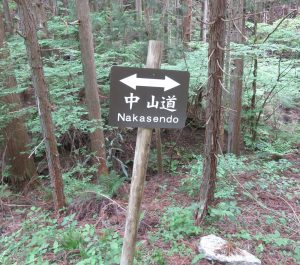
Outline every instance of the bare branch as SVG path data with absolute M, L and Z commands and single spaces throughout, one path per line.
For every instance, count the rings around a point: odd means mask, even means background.
M 43 138 L 43 139 L 33 150 L 28 157 L 28 158 L 32 158 L 31 157 L 36 151 L 43 143 L 45 140 L 45 138 Z
M 248 40 L 247 36 L 244 35 L 240 28 L 236 25 L 235 21 L 231 21 L 234 23 L 233 24 L 237 30 L 243 37 L 247 42 Z
M 224 85 L 219 78 L 219 82 L 221 86 L 225 91 L 226 92 L 229 94 L 230 92 L 226 89 Z
M 217 60 L 217 64 L 220 69 L 225 75 L 230 76 L 232 75 L 224 71 L 219 62 L 219 60 Z
M 217 21 L 215 20 L 211 22 L 206 22 L 198 18 L 196 18 L 196 20 L 204 24 L 208 25 L 212 25 Z
M 211 53 L 208 58 L 208 62 L 210 62 L 210 60 L 215 51 L 215 48 Z
M 286 19 L 292 14 L 298 10 L 293 10 L 284 17 L 282 19 L 277 25 L 272 32 L 269 33 L 262 43 L 265 43 L 269 38 L 279 27 L 284 21 Z
M 218 41 L 217 43 L 217 47 L 221 50 L 226 52 L 227 50 L 228 52 L 232 50 L 233 49 L 227 49 L 221 46 L 220 45 Z

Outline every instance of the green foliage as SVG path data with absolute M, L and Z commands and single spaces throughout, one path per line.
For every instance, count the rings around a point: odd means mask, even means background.
M 59 263 L 65 255 L 71 264 L 119 264 L 121 248 L 121 237 L 115 232 L 104 228 L 99 235 L 96 230 L 92 225 L 86 224 L 80 227 L 74 219 L 74 215 L 68 216 L 63 219 L 60 224 L 58 220 L 51 218 L 49 213 L 33 207 L 22 224 L 19 230 L 8 236 L 2 236 L 0 239 L 0 263 L 4 265 L 17 264 L 50 264 Z
M 246 157 L 237 157 L 231 154 L 228 154 L 223 156 L 219 156 L 218 159 L 217 175 L 218 179 L 217 184 L 215 195 L 216 198 L 226 199 L 234 198 L 236 185 L 229 180 L 228 176 L 244 171 L 253 169 L 253 165 L 248 164 Z M 190 166 L 190 173 L 189 177 L 182 180 L 182 190 L 186 192 L 191 196 L 198 194 L 201 181 L 201 177 L 203 173 L 203 160 L 202 156 L 196 156 L 196 162 Z
M 192 263 L 193 265 L 203 257 L 201 255 L 197 255 L 190 247 L 184 244 L 184 240 L 188 238 L 190 239 L 193 237 L 199 236 L 202 231 L 200 227 L 195 225 L 193 215 L 197 207 L 195 204 L 188 207 L 171 207 L 167 208 L 165 213 L 162 216 L 157 231 L 149 232 L 148 235 L 151 244 L 154 246 L 161 241 L 165 244 L 168 244 L 168 248 L 164 250 L 154 247 L 149 254 L 149 250 L 141 250 L 138 256 L 137 264 L 166 264 L 166 256 L 178 255 L 186 257 L 195 257 Z
M 72 228 L 72 229 L 63 232 L 63 233 L 61 237 L 60 244 L 64 250 L 73 250 L 80 249 L 84 241 L 82 236 L 80 232 Z
M 117 191 L 124 181 L 125 180 L 115 173 L 117 172 L 111 171 L 108 176 L 104 175 L 100 176 L 99 180 L 99 184 L 91 183 L 92 176 L 91 172 L 93 174 L 97 167 L 85 167 L 79 164 L 68 172 L 63 174 L 63 177 L 65 185 L 65 195 L 70 202 L 73 198 L 84 197 L 91 195 L 90 193 L 94 194 L 100 198 L 104 197 L 102 195 L 108 196 L 110 197 L 116 194 Z M 79 174 L 85 177 L 78 178 L 78 174 Z
M 12 192 L 9 190 L 8 185 L 2 184 L 4 185 L 0 185 L 0 201 L 8 198 L 12 195 Z
M 196 205 L 192 205 L 192 206 L 184 208 L 180 207 L 172 207 L 167 209 L 166 213 L 162 216 L 161 220 L 161 224 L 160 231 L 162 239 L 166 242 L 179 240 L 184 238 L 188 236 L 196 236 L 201 232 L 201 228 L 195 225 L 193 215 L 196 209 Z
M 152 253 L 143 261 L 147 264 L 167 265 L 164 253 L 161 249 L 154 249 L 150 252 Z
M 111 196 L 115 195 L 118 190 L 123 183 L 124 182 L 124 178 L 121 178 L 114 170 L 110 171 L 109 175 L 103 175 L 99 178 L 99 182 L 105 194 L 109 195 L 107 196 Z
M 216 207 L 212 208 L 209 209 L 209 214 L 211 218 L 216 219 L 222 218 L 222 219 L 226 218 L 230 220 L 235 220 L 236 218 L 241 212 L 240 208 L 237 206 L 237 202 L 235 201 L 230 201 L 228 202 L 220 202 Z

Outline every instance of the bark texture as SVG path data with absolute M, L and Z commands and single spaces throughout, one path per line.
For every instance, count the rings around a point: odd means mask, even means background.
M 83 68 L 85 89 L 86 101 L 88 110 L 89 120 L 95 122 L 96 129 L 90 133 L 91 145 L 91 150 L 96 154 L 96 158 L 94 162 L 98 164 L 98 176 L 101 176 L 103 174 L 108 174 L 108 169 L 106 163 L 105 141 L 103 132 L 101 128 L 101 111 L 98 88 L 96 76 L 96 70 L 94 56 L 94 50 L 93 41 L 92 28 L 90 20 L 90 12 L 88 0 L 76 0 L 76 6 L 77 14 L 79 22 L 79 35 Z
M 57 148 L 57 144 L 54 132 L 56 131 L 52 120 L 51 111 L 51 105 L 49 101 L 48 89 L 47 88 L 42 64 L 41 53 L 36 33 L 34 16 L 32 12 L 32 2 L 25 0 L 15 0 L 18 4 L 21 21 L 22 33 L 25 39 L 25 43 L 32 76 L 33 87 L 34 87 L 43 136 L 45 141 L 47 161 L 52 184 L 54 207 L 56 213 L 65 206 L 65 199 L 63 189 L 63 183 L 59 158 L 59 154 Z
M 5 23 L 6 29 L 10 34 L 13 34 L 13 28 L 14 28 L 13 24 L 13 20 L 9 9 L 8 0 L 3 0 L 3 10 L 5 19 Z
M 200 223 L 204 218 L 207 212 L 208 205 L 209 205 L 213 202 L 216 179 L 217 157 L 219 144 L 218 142 L 220 123 L 221 102 L 222 94 L 222 89 L 221 84 L 223 76 L 224 50 L 219 48 L 225 46 L 225 23 L 221 20 L 225 18 L 225 6 L 226 0 L 209 1 L 209 10 L 210 16 L 209 21 L 214 22 L 210 25 L 209 32 L 209 49 L 208 53 L 209 57 L 208 72 L 207 97 L 206 120 L 205 144 L 203 168 L 203 179 L 200 188 L 200 196 L 199 209 L 197 215 L 197 222 Z
M 63 13 L 66 17 L 69 13 L 68 9 L 69 7 L 69 5 L 68 0 L 62 0 L 63 6 Z
M 184 4 L 183 6 L 184 10 L 183 23 L 183 42 L 186 43 L 190 42 L 191 41 L 192 31 L 192 4 L 193 6 L 192 0 L 184 0 Z
M 135 7 L 137 15 L 137 20 L 141 22 L 142 20 L 142 0 L 135 0 Z
M 206 22 L 207 24 L 208 16 L 208 1 L 210 0 L 203 0 L 202 3 L 202 19 L 203 21 L 201 25 L 201 38 L 203 42 L 207 42 L 207 30 L 208 32 L 207 27 L 208 29 Z
M 241 121 L 242 101 L 243 79 L 242 81 L 243 73 L 243 57 L 239 55 L 232 59 L 231 82 L 231 100 L 229 116 L 228 129 L 228 145 L 227 152 L 232 153 L 238 155 L 240 154 L 241 138 Z M 230 22 L 231 25 L 229 35 L 230 33 L 230 41 L 237 43 L 243 43 L 244 25 L 243 11 L 244 9 L 244 0 L 230 0 L 229 9 L 229 18 L 236 18 Z
M 29 136 L 22 116 L 17 116 L 8 121 L 4 129 L 1 133 L 4 137 L 3 167 L 9 166 L 9 177 L 8 181 L 11 185 L 13 187 L 18 190 L 22 191 L 36 174 L 36 170 L 34 162 L 32 158 L 28 158 L 29 153 L 28 146 L 30 142 Z M 15 78 L 12 64 L 9 61 L 10 54 L 8 49 L 5 45 L 5 34 L 4 29 L 3 16 L 0 7 L 0 59 L 7 63 L 0 67 L 0 86 L 8 92 L 17 86 L 16 78 Z M 0 104 L 4 103 L 9 108 L 8 112 L 18 112 L 21 108 L 21 102 L 19 94 L 13 92 L 6 96 L 0 97 Z M 6 168 L 2 168 L 3 171 Z
M 48 37 L 49 34 L 48 29 L 47 17 L 46 10 L 46 5 L 44 1 L 42 0 L 35 0 L 31 1 L 35 16 L 36 28 L 37 29 L 42 30 L 45 35 L 45 37 Z

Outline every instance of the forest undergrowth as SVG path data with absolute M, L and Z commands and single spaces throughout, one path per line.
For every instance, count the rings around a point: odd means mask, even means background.
M 202 170 L 202 157 L 185 152 L 188 148 L 186 140 L 184 146 L 176 145 L 173 160 L 169 172 L 160 177 L 150 170 L 148 174 L 142 208 L 137 247 L 136 264 L 209 264 L 197 250 L 200 236 L 211 234 L 220 236 L 258 256 L 264 264 L 297 264 L 300 258 L 299 211 L 300 144 L 293 145 L 284 151 L 277 149 L 281 154 L 279 158 L 265 152 L 250 153 L 239 157 L 224 154 L 219 157 L 217 189 L 215 195 L 215 203 L 210 209 L 205 223 L 197 225 L 195 216 L 198 187 Z M 124 182 L 114 183 L 115 187 L 109 186 L 105 191 L 83 179 L 79 181 L 65 176 L 67 194 L 71 202 L 57 220 L 53 214 L 47 200 L 51 200 L 50 193 L 47 199 L 45 190 L 35 191 L 28 194 L 12 194 L 2 188 L 0 215 L 1 221 L 0 264 L 119 264 L 129 188 L 130 183 Z M 150 160 L 149 168 L 156 165 Z M 166 155 L 170 151 L 174 151 L 166 148 Z M 114 190 L 113 195 L 106 192 Z M 194 150 L 192 144 L 189 150 Z M 167 135 L 168 140 L 173 136 Z

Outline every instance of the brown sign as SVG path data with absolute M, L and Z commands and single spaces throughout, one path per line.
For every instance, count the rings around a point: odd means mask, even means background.
M 189 73 L 185 71 L 177 71 L 156 69 L 120 67 L 114 66 L 111 70 L 110 101 L 109 124 L 113 126 L 122 127 L 162 128 L 181 128 L 185 126 L 187 101 L 189 82 Z

